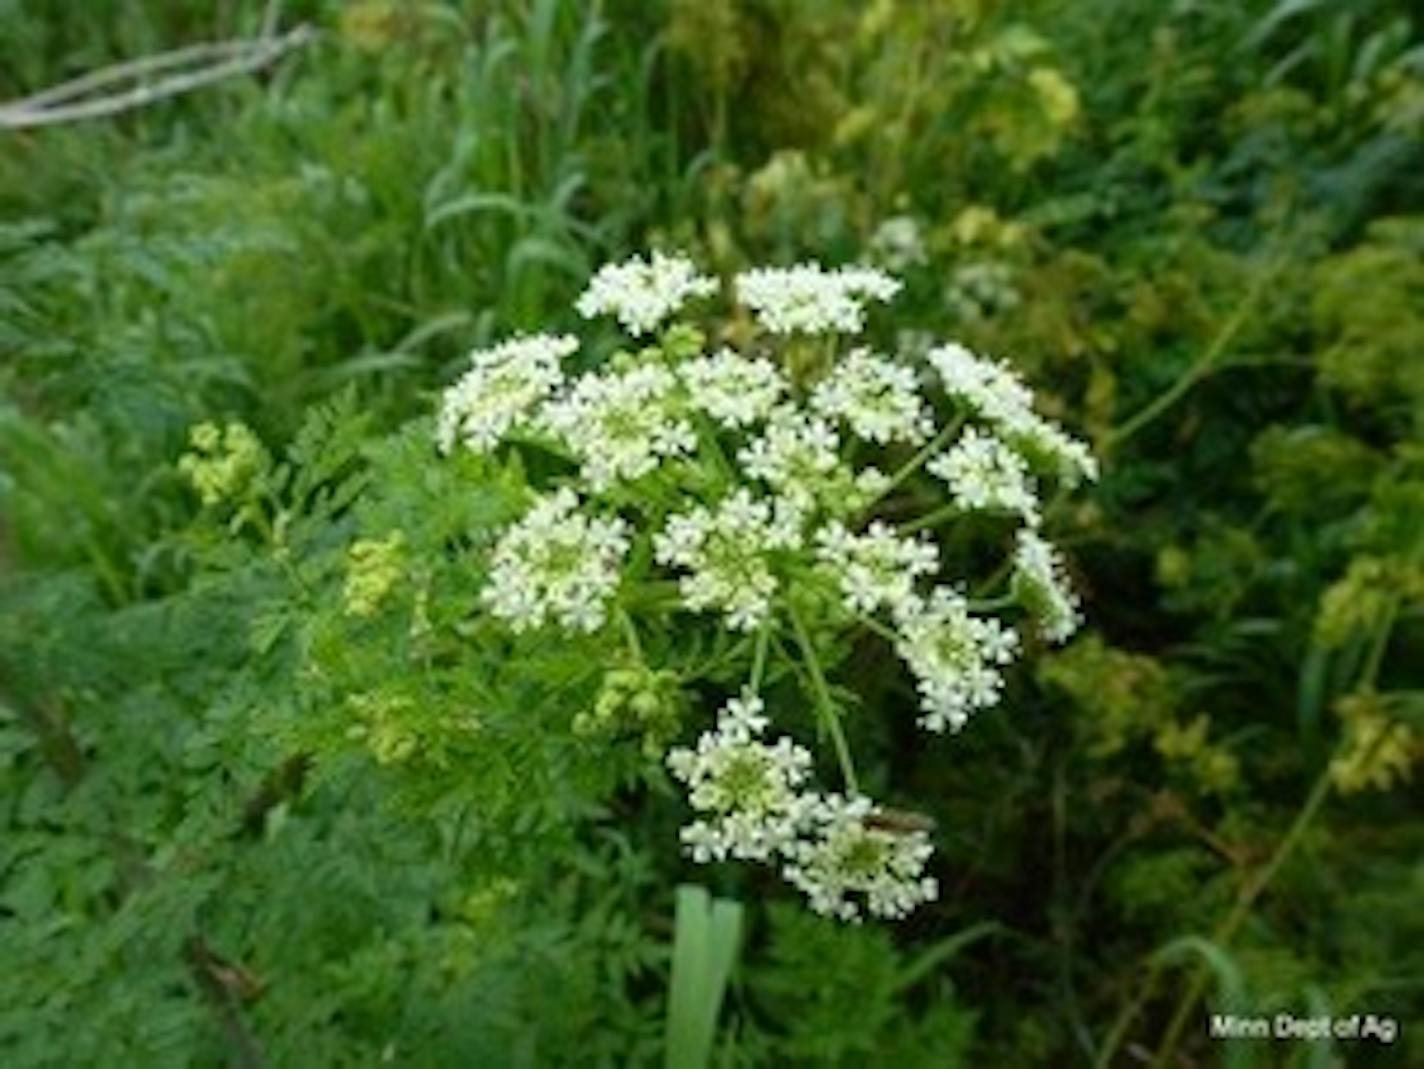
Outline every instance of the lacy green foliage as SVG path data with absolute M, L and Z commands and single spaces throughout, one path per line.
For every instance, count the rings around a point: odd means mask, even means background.
M 976 1018 L 947 981 L 923 992 L 923 1008 L 907 1013 L 904 995 L 918 980 L 913 962 L 896 950 L 885 931 L 872 928 L 838 929 L 800 911 L 780 904 L 767 913 L 770 927 L 764 965 L 748 974 L 747 1027 L 736 1039 L 743 1065 L 835 1066 L 878 1061 L 908 1068 L 968 1065 Z M 834 973 L 824 970 L 827 961 L 837 962 Z
M 237 1063 L 250 1042 L 268 1065 L 657 1065 L 675 884 L 690 874 L 671 853 L 670 791 L 642 757 L 745 672 L 715 641 L 680 656 L 653 634 L 644 664 L 598 644 L 520 642 L 537 684 L 511 679 L 512 642 L 460 631 L 481 582 L 473 549 L 510 515 L 520 472 L 467 460 L 433 465 L 422 414 L 466 347 L 554 323 L 590 266 L 666 236 L 724 274 L 771 259 L 843 261 L 863 249 L 905 277 L 903 350 L 935 331 L 1016 359 L 1054 416 L 1087 427 L 1108 461 L 1100 494 L 1055 512 L 1096 630 L 1009 691 L 1013 715 L 984 719 L 950 749 L 908 732 L 915 697 L 880 669 L 875 648 L 846 643 L 833 658 L 863 697 L 848 721 L 857 743 L 881 754 L 866 784 L 911 789 L 937 823 L 945 901 L 902 932 L 842 929 L 764 900 L 773 888 L 726 871 L 708 881 L 746 905 L 749 925 L 716 1056 L 745 1065 L 1090 1064 L 1123 1008 L 1143 998 L 1110 1062 L 1158 1048 L 1197 954 L 1173 955 L 1150 992 L 1148 958 L 1185 936 L 1211 936 L 1278 846 L 1319 775 L 1332 791 L 1232 936 L 1206 943 L 1254 1012 L 1387 1012 L 1418 1021 L 1424 842 L 1417 817 L 1421 627 L 1420 221 L 1424 206 L 1419 15 L 1399 0 L 1153 4 L 1129 0 L 895 3 L 291 3 L 286 17 L 315 19 L 324 40 L 274 71 L 112 120 L 8 137 L 0 161 L 0 837 L 0 1061 L 14 1066 Z M 0 2 L 0 90 L 7 98 L 118 59 L 255 28 L 263 4 Z M 204 508 L 177 465 L 201 422 L 248 426 L 272 461 L 239 495 Z M 1009 931 L 919 968 L 943 934 L 988 917 Z M 1418 1027 L 1390 1051 L 1337 1047 L 1349 1063 L 1424 1063 Z M 1223 1051 L 1189 1028 L 1165 1062 L 1211 1064 Z M 307 407 L 351 382 L 360 394 L 307 420 Z M 1329 1055 L 1295 1048 L 1261 1054 L 1305 1065 Z M 704 695 L 657 672 L 710 679 Z

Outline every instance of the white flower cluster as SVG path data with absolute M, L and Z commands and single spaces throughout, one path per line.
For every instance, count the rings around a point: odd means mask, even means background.
M 795 407 L 788 406 L 774 411 L 762 434 L 752 440 L 739 451 L 737 458 L 748 476 L 761 480 L 799 507 L 809 508 L 822 496 L 842 468 L 839 436 L 830 424 Z
M 695 818 L 682 833 L 697 861 L 737 859 L 777 863 L 817 910 L 841 918 L 902 915 L 935 895 L 927 832 L 898 827 L 857 790 L 811 635 L 801 620 L 809 606 L 839 606 L 817 625 L 864 625 L 887 640 L 916 683 L 923 728 L 951 732 L 1000 700 L 1006 667 L 1019 652 L 1019 633 L 986 610 L 1012 604 L 1027 611 L 1044 638 L 1062 642 L 1080 625 L 1081 611 L 1060 553 L 1040 536 L 1039 482 L 1092 479 L 1097 467 L 1086 447 L 1034 411 L 1031 391 L 1009 367 L 949 343 L 893 358 L 831 338 L 793 347 L 795 359 L 778 360 L 784 334 L 861 331 L 869 304 L 891 300 L 900 284 L 875 268 L 801 266 L 752 270 L 735 277 L 736 294 L 766 332 L 751 348 L 702 351 L 703 335 L 675 318 L 689 299 L 711 295 L 717 287 L 682 256 L 654 254 L 601 268 L 577 303 L 582 316 L 613 314 L 631 335 L 661 332 L 656 341 L 577 376 L 566 376 L 562 364 L 579 346 L 574 338 L 535 334 L 474 353 L 466 374 L 444 393 L 436 424 L 437 447 L 488 454 L 507 442 L 544 451 L 531 469 L 548 489 L 492 547 L 481 603 L 515 633 L 550 626 L 587 633 L 603 629 L 621 596 L 630 627 L 647 594 L 675 579 L 680 608 L 712 616 L 765 658 L 795 656 L 778 637 L 790 629 L 807 666 L 782 678 L 803 679 L 827 731 L 836 736 L 850 796 L 820 795 L 810 788 L 812 755 L 788 737 L 764 741 L 768 721 L 760 698 L 749 690 L 727 704 L 695 747 L 670 753 L 670 771 L 687 786 Z M 944 568 L 935 528 L 985 511 L 1014 517 L 1019 528 L 1007 593 L 977 606 Z M 942 390 L 918 373 L 917 362 L 935 370 Z
M 638 479 L 656 468 L 661 459 L 689 453 L 696 447 L 696 436 L 679 399 L 677 378 L 661 366 L 644 364 L 622 373 L 584 375 L 565 395 L 545 405 L 540 417 L 541 425 L 563 441 L 582 463 L 582 475 L 597 493 L 608 489 L 618 481 Z
M 778 369 L 767 359 L 743 356 L 725 347 L 712 356 L 695 358 L 681 365 L 678 370 L 687 386 L 692 404 L 726 428 L 736 430 L 749 426 L 768 417 L 789 390 L 788 384 Z
M 826 417 L 843 419 L 860 438 L 883 445 L 898 441 L 917 443 L 929 437 L 934 427 L 931 412 L 919 393 L 915 372 L 909 367 L 872 354 L 868 349 L 859 348 L 853 350 L 833 367 L 811 394 L 811 407 Z
M 1078 597 L 1068 581 L 1061 556 L 1055 547 L 1030 530 L 1020 530 L 1014 560 L 1014 590 L 1019 599 L 1036 617 L 1040 632 L 1049 642 L 1062 643 L 1076 632 L 1082 621 Z
M 631 335 L 649 334 L 680 309 L 688 299 L 709 296 L 718 289 L 715 280 L 697 274 L 695 265 L 685 257 L 654 252 L 649 259 L 636 256 L 622 263 L 603 265 L 577 300 L 575 308 L 582 317 L 591 318 L 603 314 L 612 314 Z
M 576 512 L 579 502 L 573 491 L 565 488 L 538 500 L 519 522 L 506 531 L 496 546 L 491 559 L 491 575 L 481 597 L 492 613 L 518 632 L 535 629 L 552 620 L 569 629 L 590 632 L 603 626 L 607 601 L 619 584 L 623 560 L 630 546 L 629 528 L 624 520 L 591 518 Z
M 923 712 L 919 722 L 930 732 L 959 731 L 974 711 L 997 704 L 1003 683 L 1001 667 L 1011 662 L 1018 648 L 1018 635 L 995 618 L 971 616 L 967 600 L 953 589 L 938 586 L 929 597 L 904 603 L 897 614 L 901 638 L 896 648 L 916 678 Z
M 810 906 L 817 912 L 843 920 L 860 920 L 861 901 L 851 895 L 864 896 L 864 909 L 874 916 L 896 919 L 904 917 L 922 903 L 932 901 L 938 896 L 938 881 L 924 874 L 925 865 L 933 851 L 926 831 L 885 828 L 873 823 L 883 812 L 866 798 L 829 795 L 819 798 L 811 810 L 809 836 L 798 838 L 789 850 L 784 876 L 807 895 Z
M 694 611 L 722 609 L 727 627 L 739 631 L 756 630 L 767 616 L 778 585 L 768 556 L 776 551 L 795 549 L 801 544 L 802 513 L 783 499 L 756 499 L 743 487 L 721 502 L 714 511 L 702 506 L 669 518 L 663 531 L 653 537 L 655 559 L 661 564 L 686 570 L 679 583 L 685 606 Z
M 805 789 L 813 763 L 809 752 L 784 735 L 769 745 L 761 739 L 769 723 L 761 698 L 746 687 L 739 696 L 725 703 L 714 729 L 701 735 L 695 748 L 674 748 L 666 759 L 671 773 L 687 787 L 689 803 L 698 816 L 680 830 L 680 838 L 690 855 L 700 863 L 731 859 L 768 862 L 781 858 L 786 879 L 805 893 L 813 910 L 845 920 L 860 920 L 862 907 L 872 915 L 896 919 L 937 896 L 937 882 L 923 873 L 932 851 L 926 832 L 875 826 L 883 811 L 866 798 L 819 794 Z
M 918 578 L 932 574 L 938 569 L 938 552 L 931 539 L 899 536 L 888 524 L 875 520 L 863 535 L 854 534 L 838 521 L 832 521 L 817 531 L 815 538 L 818 559 L 834 577 L 848 612 L 868 614 L 883 608 L 898 612 L 916 597 L 915 584 Z
M 997 510 L 1018 514 L 1028 523 L 1036 526 L 1040 521 L 1038 499 L 1026 462 L 1017 452 L 992 435 L 982 434 L 970 426 L 953 448 L 931 459 L 926 469 L 946 482 L 955 505 L 966 511 Z
M 735 286 L 738 299 L 751 309 L 762 327 L 773 334 L 838 332 L 857 333 L 863 329 L 866 301 L 888 302 L 899 292 L 902 284 L 885 273 L 869 267 L 845 267 L 828 270 L 818 264 L 806 263 L 787 268 L 759 268 L 736 275 Z
M 809 777 L 811 754 L 784 735 L 770 746 L 759 739 L 768 723 L 761 698 L 747 689 L 737 698 L 730 700 L 719 715 L 716 730 L 702 734 L 695 749 L 678 748 L 668 752 L 667 763 L 673 774 L 687 786 L 690 805 L 703 816 L 682 828 L 681 837 L 696 862 L 735 859 L 767 861 L 793 841 L 812 803 L 810 798 L 796 790 Z
M 980 358 L 961 345 L 949 344 L 932 348 L 925 357 L 938 374 L 947 393 L 961 400 L 1032 460 L 1054 468 L 1058 477 L 1072 486 L 1084 479 L 1093 480 L 1099 475 L 1096 460 L 1085 445 L 1033 411 L 1031 392 L 1014 372 L 1002 363 Z
M 448 453 L 458 439 L 477 452 L 487 452 L 524 421 L 535 406 L 550 396 L 563 381 L 561 361 L 578 349 L 578 340 L 571 336 L 536 335 L 514 339 L 470 354 L 471 369 L 444 393 L 437 419 L 436 441 L 442 453 Z

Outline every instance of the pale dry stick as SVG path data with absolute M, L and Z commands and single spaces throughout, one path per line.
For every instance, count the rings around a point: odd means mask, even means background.
M 73 98 L 81 97 L 113 85 L 204 61 L 227 58 L 251 49 L 254 42 L 239 39 L 195 44 L 103 67 L 0 106 L 0 111 L 31 111 L 52 105 L 73 103 Z
M 284 35 L 259 38 L 248 41 L 217 42 L 192 46 L 101 70 L 0 107 L 0 129 L 23 129 L 109 116 L 199 89 L 229 78 L 257 71 L 288 52 L 310 43 L 317 36 L 314 28 L 303 23 Z M 188 72 L 166 77 L 151 85 L 138 85 L 126 91 L 72 103 L 63 103 L 71 98 L 117 82 L 136 80 L 146 75 L 216 56 L 228 56 L 222 61 Z

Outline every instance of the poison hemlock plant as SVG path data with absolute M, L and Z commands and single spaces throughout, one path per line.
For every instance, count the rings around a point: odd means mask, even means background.
M 525 472 L 522 510 L 487 550 L 479 606 L 512 634 L 619 635 L 628 661 L 651 673 L 644 635 L 671 635 L 671 646 L 723 642 L 722 664 L 743 664 L 742 680 L 692 746 L 671 748 L 665 761 L 695 814 L 680 835 L 695 861 L 751 860 L 777 867 L 818 912 L 844 919 L 904 916 L 938 893 L 926 867 L 933 850 L 924 820 L 889 808 L 862 792 L 843 721 L 848 710 L 830 675 L 837 646 L 849 633 L 866 632 L 889 645 L 916 682 L 924 730 L 953 733 L 1000 699 L 1006 668 L 1023 649 L 1022 626 L 1051 642 L 1064 641 L 1079 625 L 1079 608 L 1059 553 L 1042 535 L 1044 487 L 1066 491 L 1097 474 L 1088 448 L 1034 411 L 1031 392 L 1009 368 L 952 343 L 932 347 L 921 361 L 878 353 L 856 341 L 875 305 L 891 302 L 901 284 L 876 268 L 805 265 L 745 271 L 734 279 L 735 300 L 720 320 L 691 314 L 721 288 L 683 256 L 657 253 L 602 267 L 575 305 L 583 317 L 613 316 L 640 344 L 595 361 L 572 335 L 525 335 L 473 353 L 468 372 L 444 393 L 435 431 L 439 449 Z M 812 750 L 785 730 L 809 704 L 820 745 L 834 754 L 840 784 L 826 790 Z M 801 708 L 771 709 L 763 692 L 773 676 L 795 679 Z M 661 700 L 648 690 L 629 698 L 634 717 L 652 718 Z M 689 687 L 708 682 L 694 671 L 681 676 Z M 709 344 L 709 337 L 741 338 L 737 346 Z

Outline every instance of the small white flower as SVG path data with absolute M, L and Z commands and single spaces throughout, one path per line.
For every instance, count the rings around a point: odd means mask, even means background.
M 469 370 L 443 393 L 437 420 L 436 439 L 441 453 L 448 453 L 459 440 L 478 453 L 493 449 L 505 435 L 525 421 L 532 409 L 555 391 L 563 379 L 561 361 L 579 347 L 575 337 L 542 335 L 515 338 L 492 347 L 471 352 Z
M 1019 377 L 1004 363 L 980 358 L 958 343 L 948 343 L 929 350 L 925 357 L 938 374 L 947 393 L 961 400 L 987 420 L 1009 426 L 1017 426 L 1032 417 L 1032 394 Z
M 717 422 L 731 429 L 739 429 L 766 418 L 787 392 L 787 383 L 775 366 L 767 359 L 746 357 L 724 348 L 714 355 L 696 358 L 679 366 L 677 371 L 687 385 L 693 406 L 704 411 Z
M 1022 452 L 1031 463 L 1051 469 L 1068 485 L 1098 478 L 1098 466 L 1088 447 L 1033 411 L 1031 391 L 1006 364 L 980 358 L 961 345 L 952 343 L 932 348 L 925 357 L 939 375 L 947 393 L 961 400 L 979 415 L 994 424 L 1001 435 Z
M 886 444 L 894 441 L 921 442 L 934 430 L 932 417 L 918 390 L 915 373 L 908 367 L 873 354 L 868 349 L 856 348 L 844 357 L 816 387 L 811 398 L 811 406 L 824 417 L 844 419 L 859 437 L 880 444 Z
M 595 492 L 603 492 L 620 480 L 634 480 L 654 470 L 663 458 L 689 454 L 695 449 L 696 435 L 677 398 L 676 381 L 671 372 L 657 364 L 642 364 L 622 373 L 584 375 L 567 394 L 546 404 L 539 416 L 541 424 L 564 440 L 581 462 L 583 475 Z
M 739 451 L 737 458 L 749 476 L 760 479 L 802 508 L 809 508 L 843 469 L 839 456 L 840 437 L 829 423 L 788 405 L 773 412 L 766 428 Z
M 731 630 L 750 631 L 760 626 L 770 608 L 771 599 L 779 584 L 771 569 L 769 555 L 777 551 L 800 547 L 802 518 L 800 512 L 783 499 L 756 499 L 743 487 L 722 501 L 714 512 L 701 506 L 669 518 L 664 531 L 654 536 L 655 559 L 662 565 L 679 567 L 689 572 L 678 580 L 684 603 L 691 610 L 721 609 Z
M 1079 599 L 1069 582 L 1061 556 L 1056 548 L 1032 531 L 1020 529 L 1014 560 L 1013 588 L 1020 601 L 1036 616 L 1039 628 L 1045 638 L 1051 642 L 1062 643 L 1074 634 L 1082 622 Z
M 815 538 L 818 559 L 836 580 L 847 608 L 852 613 L 872 613 L 882 607 L 896 609 L 914 597 L 914 585 L 917 577 L 934 574 L 938 567 L 938 553 L 931 540 L 898 536 L 887 524 L 877 520 L 871 523 L 865 534 L 854 534 L 838 521 L 831 522 L 817 532 Z
M 932 732 L 959 731 L 973 711 L 997 704 L 1004 681 L 999 667 L 1010 663 L 1018 647 L 1016 632 L 992 618 L 971 616 L 965 598 L 949 588 L 939 587 L 926 599 L 915 599 L 901 604 L 897 622 L 901 638 L 895 648 L 917 679 L 923 713 L 919 723 Z
M 817 799 L 807 815 L 808 831 L 785 850 L 788 860 L 783 870 L 786 879 L 805 893 L 813 911 L 847 921 L 860 921 L 862 908 L 874 917 L 901 918 L 938 895 L 938 882 L 923 872 L 933 850 L 926 832 L 893 830 L 872 823 L 882 811 L 866 798 L 829 795 Z
M 729 702 L 719 716 L 716 730 L 702 734 L 695 749 L 675 748 L 666 758 L 671 772 L 688 787 L 690 805 L 704 816 L 682 828 L 681 839 L 695 860 L 701 863 L 728 858 L 766 861 L 791 843 L 811 801 L 796 789 L 806 780 L 811 766 L 811 754 L 784 735 L 771 746 L 758 740 L 767 723 L 760 697 L 745 689 L 739 697 Z
M 1040 520 L 1039 505 L 1027 465 L 1019 454 L 992 435 L 982 435 L 971 427 L 966 430 L 954 447 L 932 459 L 926 469 L 948 484 L 954 504 L 967 511 L 1000 510 L 1020 514 L 1028 524 L 1036 525 Z
M 1022 450 L 1029 460 L 1043 468 L 1052 469 L 1058 478 L 1071 487 L 1083 481 L 1096 481 L 1099 475 L 1098 462 L 1086 444 L 1074 438 L 1050 421 L 1037 416 L 1020 427 L 1011 429 L 1015 445 Z
M 891 477 L 873 466 L 868 466 L 855 474 L 853 491 L 847 504 L 849 512 L 857 512 L 873 503 L 889 490 L 892 482 Z
M 577 513 L 578 497 L 566 488 L 538 500 L 519 522 L 504 533 L 492 553 L 490 581 L 480 597 L 494 615 L 506 621 L 516 633 L 538 628 L 553 620 L 569 630 L 591 632 L 601 627 L 606 617 L 606 604 L 618 586 L 621 565 L 630 545 L 628 526 L 622 519 L 596 519 Z
M 576 302 L 576 311 L 586 319 L 602 314 L 614 314 L 626 331 L 635 336 L 650 333 L 691 298 L 709 296 L 717 290 L 716 280 L 696 274 L 695 265 L 683 255 L 653 252 L 650 258 L 635 256 L 619 264 L 607 264 L 600 268 Z
M 762 327 L 775 334 L 835 332 L 858 333 L 864 326 L 865 302 L 872 300 L 882 302 L 892 300 L 902 285 L 890 276 L 873 268 L 849 267 L 827 270 L 816 263 L 806 263 L 787 268 L 760 268 L 741 273 L 734 279 L 738 299 L 752 310 Z

